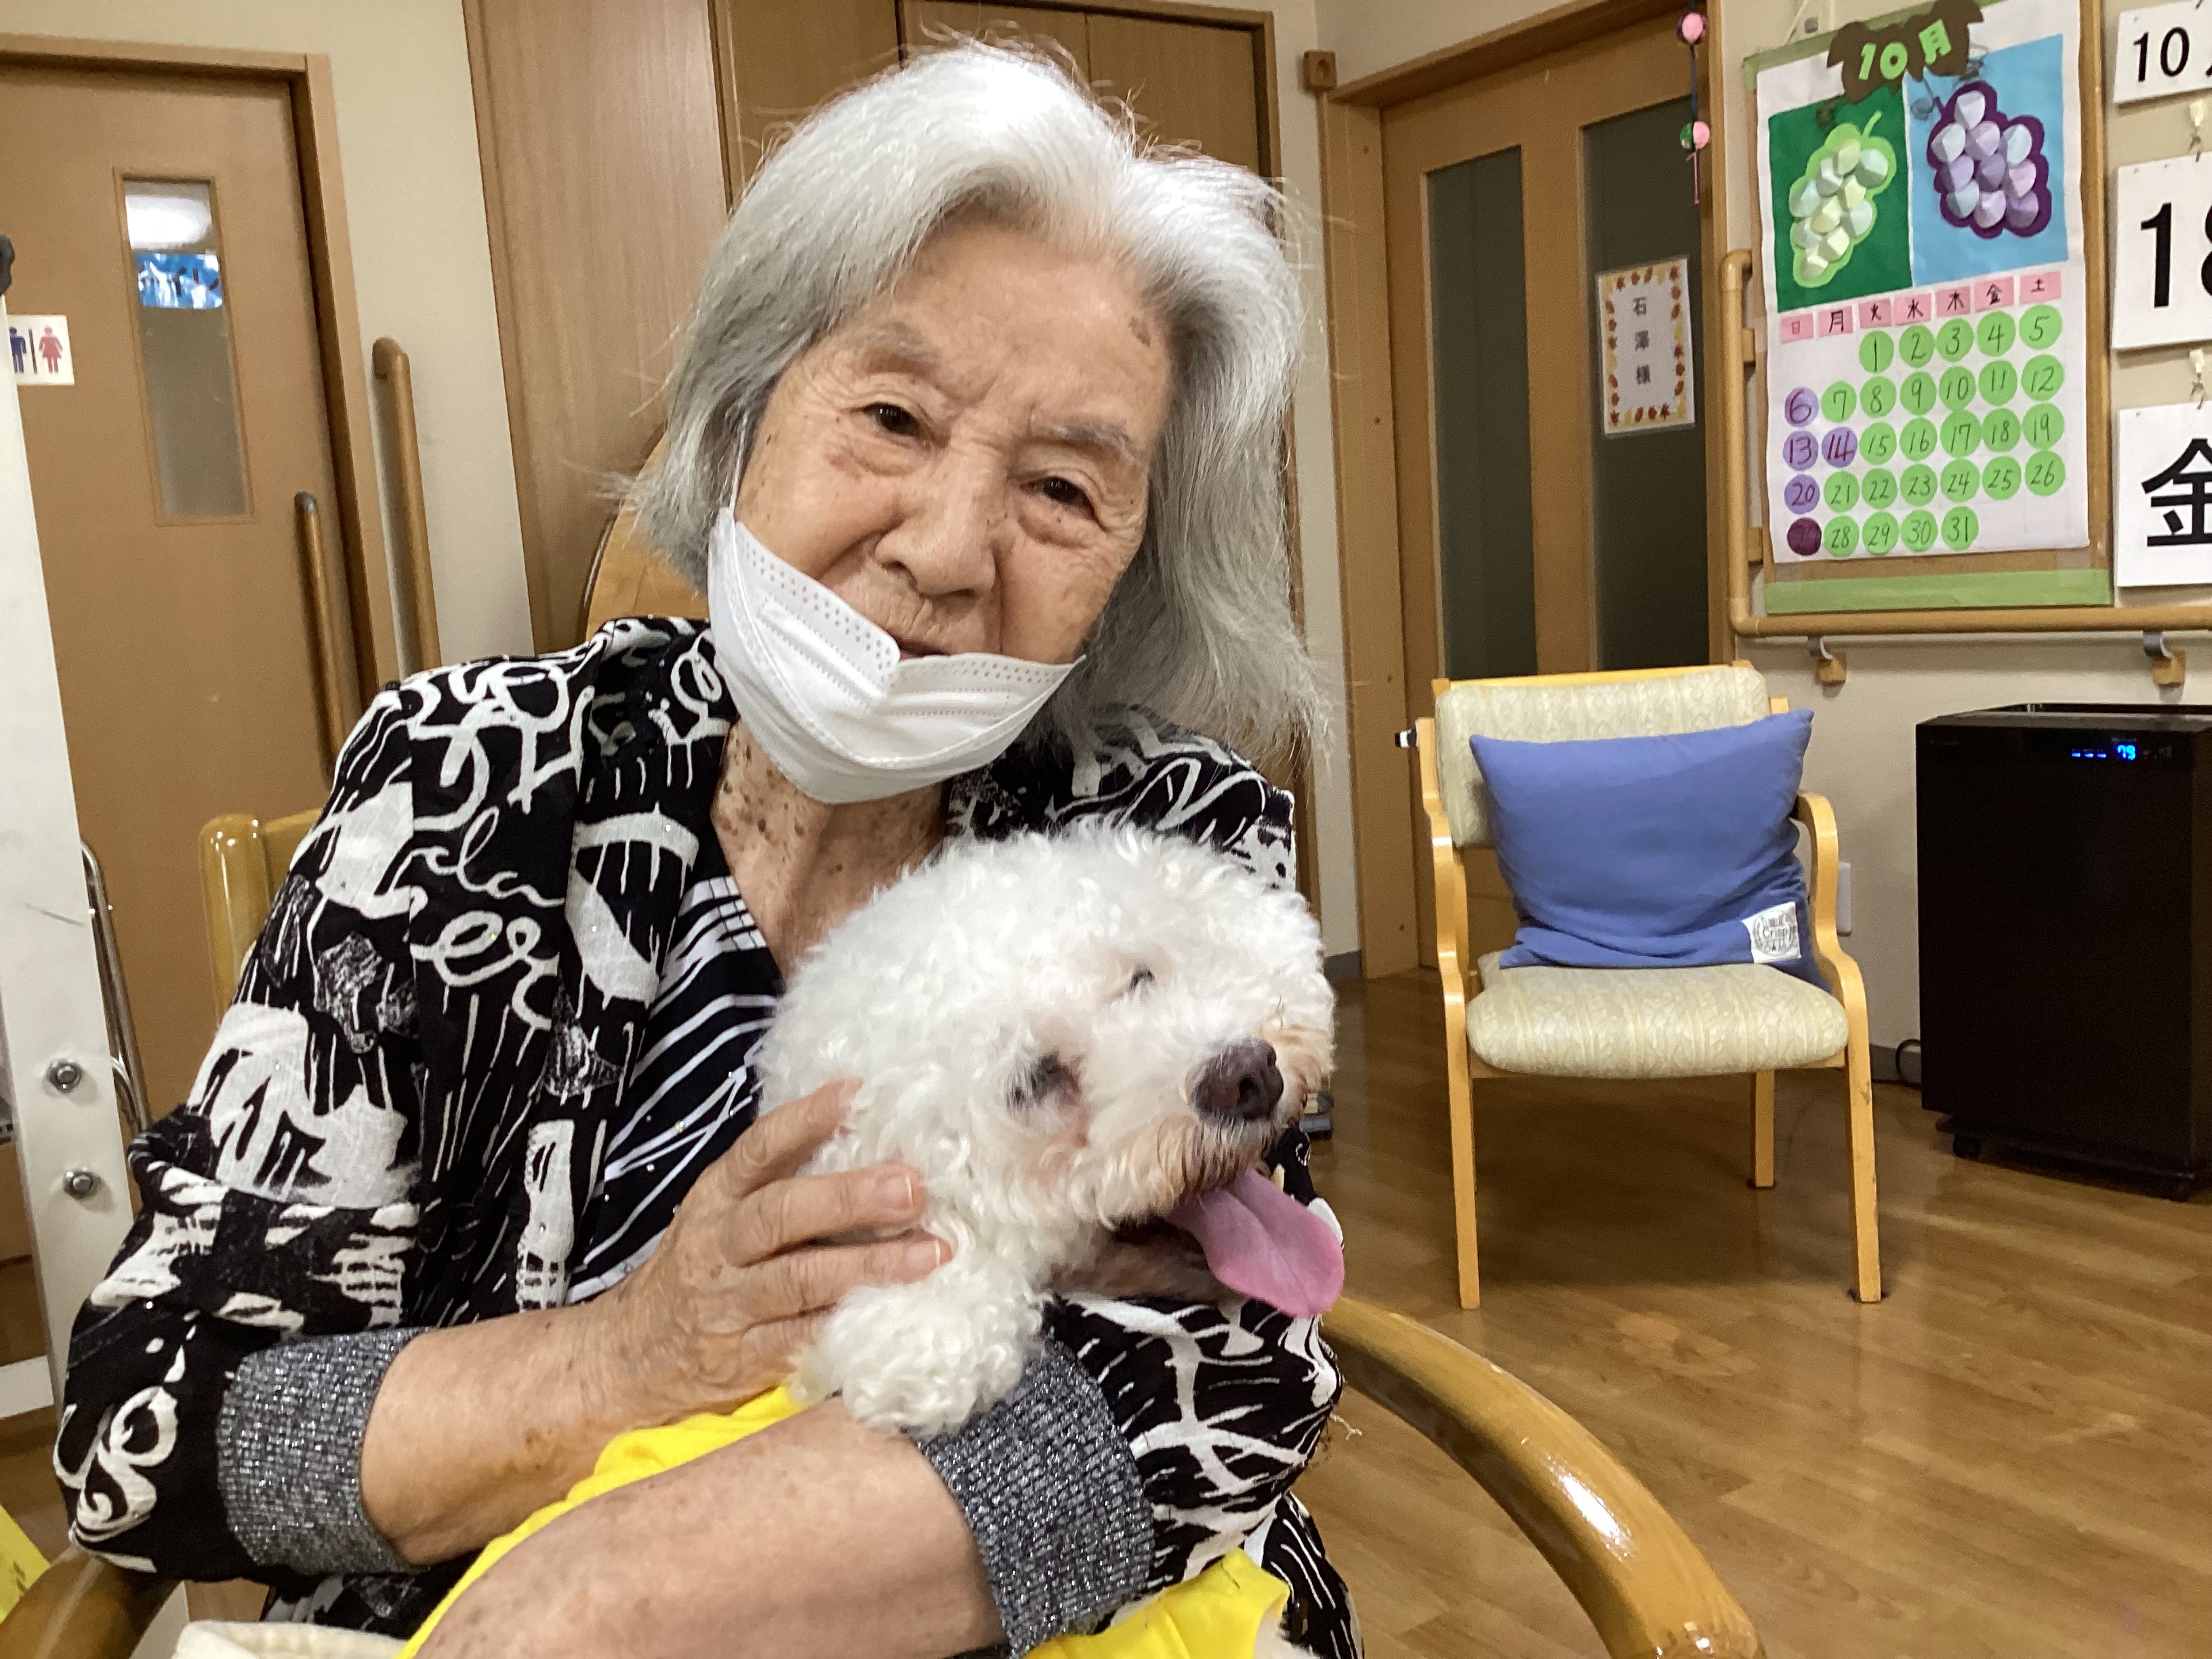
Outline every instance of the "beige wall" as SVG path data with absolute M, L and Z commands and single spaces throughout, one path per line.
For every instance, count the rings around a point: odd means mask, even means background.
M 459 0 L 380 0 L 374 6 L 280 0 L 0 0 L 0 31 L 327 54 L 331 59 L 362 332 L 360 359 L 366 377 L 372 341 L 386 334 L 400 341 L 412 360 L 442 645 L 448 659 L 531 650 L 531 635 L 467 58 Z M 374 386 L 380 466 L 386 476 L 382 386 Z M 386 537 L 398 522 L 386 489 Z
M 1850 944 L 1869 975 L 1874 1041 L 1891 1046 L 1918 1032 L 1913 732 L 1917 722 L 1942 713 L 2027 701 L 2212 702 L 2212 646 L 2197 640 L 2197 672 L 2181 693 L 2160 692 L 2151 684 L 2135 635 L 2077 639 L 1974 638 L 1847 641 L 1849 681 L 1834 690 L 1818 686 L 1802 642 L 1754 644 L 1745 648 L 1778 692 L 1816 712 L 1807 785 L 1832 798 L 1854 878 L 1855 932 Z M 1808 15 L 1831 27 L 1895 9 L 1895 0 L 1729 0 L 1716 11 L 1720 118 L 1730 161 L 1723 187 L 1728 246 L 1750 246 L 1752 144 L 1742 59 L 1784 44 Z M 1337 52 L 1340 77 L 1353 80 L 1549 9 L 1522 0 L 1316 0 L 1322 46 Z M 2190 135 L 2185 99 L 2112 113 L 2107 160 L 2114 166 L 2187 152 Z M 2121 408 L 2181 400 L 2191 388 L 2186 350 L 2138 351 L 2114 360 L 2114 405 Z M 2212 598 L 2212 591 L 2160 589 L 2140 596 L 2148 602 Z M 2120 4 L 2106 0 L 2106 52 L 2112 51 Z

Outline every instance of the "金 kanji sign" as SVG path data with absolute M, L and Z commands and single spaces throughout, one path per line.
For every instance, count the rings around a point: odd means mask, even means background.
M 1609 436 L 1694 423 L 1693 361 L 1687 258 L 1678 258 L 1648 265 L 1601 273 L 1597 277 L 1603 395 L 1603 432 Z
M 2122 586 L 2212 583 L 2212 407 L 2200 409 L 2194 403 L 2122 410 L 2117 416 L 2118 453 L 2115 477 L 2115 581 Z

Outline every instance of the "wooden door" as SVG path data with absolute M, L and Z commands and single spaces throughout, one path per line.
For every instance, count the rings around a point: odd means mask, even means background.
M 910 47 L 922 47 L 957 36 L 1023 40 L 1057 48 L 1070 58 L 1079 76 L 1087 81 L 1091 74 L 1088 22 L 1085 13 L 1035 6 L 981 4 L 971 0 L 904 0 L 900 8 L 902 38 Z
M 465 9 L 534 640 L 540 650 L 561 649 L 580 638 L 588 572 L 614 510 L 609 481 L 639 470 L 660 434 L 659 392 L 729 202 L 709 9 L 695 0 L 470 0 Z M 810 25 L 798 15 L 785 19 L 786 32 L 804 33 Z
M 1431 711 L 1431 681 L 1704 662 L 1710 650 L 1704 425 L 1606 436 L 1601 416 L 1596 275 L 1680 255 L 1687 261 L 1692 340 L 1711 234 L 1677 134 L 1689 118 L 1684 52 L 1668 20 L 1659 20 L 1385 112 L 1384 173 L 1407 684 L 1416 715 Z M 1516 918 L 1491 857 L 1470 860 L 1473 946 L 1478 953 L 1510 941 Z M 1415 848 L 1423 960 L 1433 963 L 1433 896 L 1425 823 Z
M 1196 21 L 1052 6 L 982 4 L 972 0 L 900 0 L 902 37 L 910 50 L 955 35 L 1030 40 L 1065 54 L 1080 78 L 1103 94 L 1126 100 L 1146 135 L 1165 143 L 1191 146 L 1207 155 L 1263 173 L 1274 170 L 1266 88 L 1267 70 L 1265 31 L 1258 22 Z
M 1087 19 L 1091 77 L 1098 89 L 1128 100 L 1142 129 L 1161 142 L 1190 145 L 1218 159 L 1265 173 L 1275 171 L 1262 92 L 1266 67 L 1261 33 L 1258 28 L 1093 12 Z
M 0 168 L 0 224 L 18 248 L 10 311 L 68 316 L 75 385 L 24 387 L 21 402 L 79 820 L 105 866 L 154 1112 L 166 1111 L 186 1094 L 216 1019 L 200 897 L 196 834 L 210 817 L 241 810 L 273 817 L 317 806 L 326 793 L 322 726 L 293 498 L 315 495 L 334 542 L 338 517 L 291 95 L 283 82 L 0 65 L 0 154 L 38 163 Z M 346 621 L 334 613 L 331 633 L 344 684 L 355 684 Z

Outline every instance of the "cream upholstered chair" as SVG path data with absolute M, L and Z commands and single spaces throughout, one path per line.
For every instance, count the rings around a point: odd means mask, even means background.
M 1853 1293 L 1863 1303 L 1881 1298 L 1872 1097 L 1865 996 L 1858 966 L 1841 950 L 1834 927 L 1838 855 L 1833 812 L 1823 797 L 1800 794 L 1793 816 L 1811 832 L 1813 950 L 1831 994 L 1773 967 L 1751 963 L 1660 969 L 1501 969 L 1495 951 L 1469 969 L 1466 854 L 1492 845 L 1486 796 L 1468 740 L 1474 735 L 1536 741 L 1681 733 L 1745 724 L 1787 708 L 1786 699 L 1771 699 L 1757 670 L 1744 665 L 1435 684 L 1437 714 L 1416 726 L 1436 876 L 1437 951 L 1444 1007 L 1459 1280 L 1462 1306 L 1480 1304 L 1472 1081 L 1512 1075 L 1607 1079 L 1657 1079 L 1747 1073 L 1752 1075 L 1751 1182 L 1757 1188 L 1773 1185 L 1773 1087 L 1777 1070 L 1840 1067 L 1845 1073 L 1854 1250 Z

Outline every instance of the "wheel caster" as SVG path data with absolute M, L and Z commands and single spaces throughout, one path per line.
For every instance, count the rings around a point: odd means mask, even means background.
M 2195 1178 L 2191 1176 L 2174 1177 L 2166 1182 L 2163 1188 L 2163 1195 L 2172 1201 L 2186 1203 L 2193 1197 L 2198 1183 Z
M 1984 1151 L 1983 1139 L 1979 1135 L 1954 1134 L 1953 1148 L 1955 1157 L 1967 1160 L 1980 1160 Z

